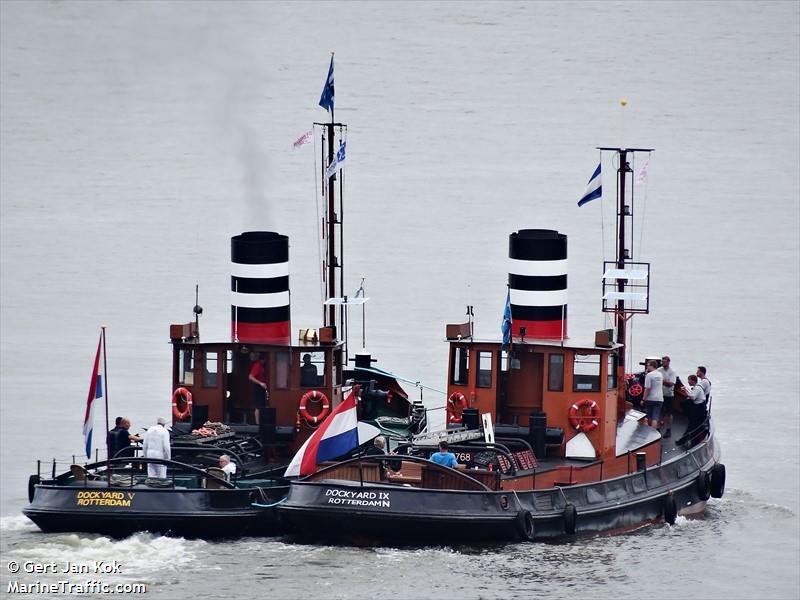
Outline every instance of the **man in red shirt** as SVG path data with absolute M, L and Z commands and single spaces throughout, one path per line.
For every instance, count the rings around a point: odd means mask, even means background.
M 267 380 L 264 360 L 260 356 L 257 352 L 252 357 L 253 362 L 250 370 L 248 379 L 252 382 L 253 396 L 253 400 L 255 408 L 255 421 L 257 425 L 260 424 L 260 409 L 267 407 L 268 399 Z

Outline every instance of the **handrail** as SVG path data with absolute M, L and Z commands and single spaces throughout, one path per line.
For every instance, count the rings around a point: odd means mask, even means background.
M 188 464 L 175 461 L 169 459 L 136 457 L 128 457 L 126 458 L 115 458 L 88 464 L 84 468 L 88 471 L 103 466 L 109 467 L 118 464 L 122 465 L 133 464 L 159 464 L 186 472 L 212 478 L 222 483 L 226 487 L 230 489 L 236 489 L 235 485 L 225 479 L 220 478 L 200 468 Z M 60 475 L 55 479 L 57 480 L 62 476 Z
M 303 481 L 311 481 L 318 476 L 328 471 L 332 471 L 342 466 L 358 462 L 373 462 L 378 463 L 384 461 L 393 460 L 408 461 L 418 463 L 438 471 L 449 474 L 455 474 L 479 485 L 486 491 L 492 491 L 490 488 L 480 481 L 468 475 L 467 472 L 443 466 L 426 459 L 409 455 L 405 456 L 397 455 L 369 455 L 350 459 L 329 465 L 318 471 L 301 479 Z

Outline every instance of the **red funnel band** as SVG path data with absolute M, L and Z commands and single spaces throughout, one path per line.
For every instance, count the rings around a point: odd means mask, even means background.
M 270 323 L 245 323 L 240 321 L 238 324 L 238 336 L 237 333 L 237 324 L 232 321 L 231 328 L 232 339 L 238 339 L 240 342 L 282 344 L 288 345 L 290 342 L 290 321 Z
M 520 327 L 525 327 L 525 338 L 538 339 L 558 339 L 567 338 L 567 320 L 531 321 L 514 319 L 512 322 L 512 337 L 521 337 L 520 331 Z

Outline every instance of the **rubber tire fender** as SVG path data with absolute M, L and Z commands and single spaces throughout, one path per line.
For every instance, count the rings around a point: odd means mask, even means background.
M 521 539 L 524 541 L 533 541 L 535 536 L 535 530 L 533 518 L 530 512 L 526 510 L 521 510 L 516 514 L 515 521 L 516 527 Z
M 41 482 L 41 479 L 39 475 L 30 475 L 28 483 L 28 495 L 29 503 L 32 503 L 35 493 L 35 486 Z
M 725 465 L 721 463 L 717 463 L 710 471 L 710 496 L 716 498 L 721 498 L 724 493 L 726 477 L 726 472 Z
M 674 496 L 671 491 L 665 496 L 663 504 L 663 511 L 664 521 L 670 525 L 674 525 L 676 521 L 677 515 L 677 509 L 675 500 Z
M 696 481 L 696 489 L 698 496 L 701 501 L 705 501 L 709 499 L 711 492 L 711 477 L 709 473 L 701 470 Z
M 577 514 L 577 509 L 573 504 L 569 503 L 565 507 L 563 512 L 564 520 L 564 530 L 567 535 L 572 535 L 576 532 Z

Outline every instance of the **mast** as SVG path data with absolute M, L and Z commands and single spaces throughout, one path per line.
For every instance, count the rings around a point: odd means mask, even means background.
M 600 151 L 611 151 L 616 153 L 618 158 L 617 177 L 616 228 L 616 259 L 613 264 L 617 272 L 611 275 L 604 274 L 604 292 L 606 288 L 606 279 L 616 280 L 616 293 L 604 294 L 604 312 L 614 312 L 614 321 L 617 332 L 616 341 L 619 345 L 618 350 L 617 376 L 618 394 L 618 412 L 624 413 L 625 393 L 625 372 L 627 357 L 627 321 L 635 313 L 645 314 L 649 312 L 649 263 L 633 262 L 633 178 L 630 187 L 630 204 L 626 203 L 627 175 L 633 172 L 630 166 L 628 156 L 638 152 L 653 152 L 650 148 L 599 147 Z M 616 301 L 611 307 L 607 302 L 610 298 Z M 629 236 L 631 240 L 630 246 L 626 243 Z M 629 289 L 636 290 L 630 293 Z

